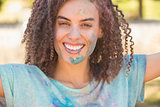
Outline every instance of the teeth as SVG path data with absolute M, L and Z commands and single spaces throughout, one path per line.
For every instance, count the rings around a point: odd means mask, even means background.
M 64 46 L 71 50 L 78 50 L 84 46 L 82 45 L 76 46 L 72 46 L 67 44 L 63 44 L 66 45 Z

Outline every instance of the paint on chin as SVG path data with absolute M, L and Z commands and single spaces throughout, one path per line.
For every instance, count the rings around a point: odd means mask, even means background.
M 73 64 L 77 64 L 81 63 L 84 59 L 84 57 L 82 56 L 80 57 L 78 57 L 75 59 L 71 57 L 70 58 L 70 62 Z

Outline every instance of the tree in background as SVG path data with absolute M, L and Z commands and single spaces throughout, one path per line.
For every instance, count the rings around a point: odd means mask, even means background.
M 142 19 L 143 19 L 143 0 L 139 0 L 139 18 Z
M 2 4 L 7 0 L 0 0 L 0 11 L 1 9 Z

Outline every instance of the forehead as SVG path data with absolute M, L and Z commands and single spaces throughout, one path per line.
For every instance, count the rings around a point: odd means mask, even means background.
M 58 17 L 60 14 L 60 16 L 64 16 L 72 20 L 79 20 L 83 18 L 86 18 L 91 17 L 95 19 L 96 20 L 97 20 L 99 16 L 98 11 L 94 4 L 89 1 L 91 0 L 68 0 L 59 11 L 58 13 Z

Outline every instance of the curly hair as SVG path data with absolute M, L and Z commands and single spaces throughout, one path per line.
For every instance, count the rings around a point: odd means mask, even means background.
M 89 58 L 90 66 L 90 72 L 96 80 L 100 81 L 103 80 L 103 84 L 106 80 L 108 84 L 109 83 L 117 76 L 124 63 L 123 62 L 123 57 L 125 53 L 125 56 L 127 72 L 128 73 L 130 70 L 131 65 L 133 58 L 133 47 L 134 43 L 132 40 L 132 36 L 130 36 L 131 28 L 130 30 L 129 25 L 124 18 L 124 15 L 121 10 L 118 9 L 118 6 L 113 4 L 111 0 L 90 0 L 90 2 L 94 3 L 97 8 L 99 12 L 99 23 L 100 27 L 102 30 L 102 38 L 97 39 L 97 43 L 94 51 Z M 38 66 L 47 76 L 49 76 L 54 73 L 49 70 L 50 66 L 56 66 L 57 62 L 58 56 L 54 48 L 54 35 L 55 31 L 54 30 L 56 21 L 56 17 L 60 8 L 62 7 L 67 0 L 35 0 L 33 3 L 32 11 L 31 16 L 27 25 L 22 42 L 26 44 L 25 50 L 26 48 L 25 64 L 34 65 Z M 131 55 L 129 62 L 126 55 L 129 54 L 130 51 L 130 57 Z M 122 41 L 124 37 L 124 49 Z M 131 39 L 128 41 L 129 37 Z

